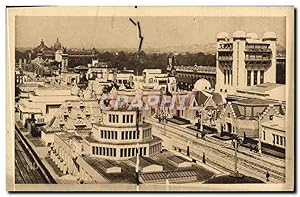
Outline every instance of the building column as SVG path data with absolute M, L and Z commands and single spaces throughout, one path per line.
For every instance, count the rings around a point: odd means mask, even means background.
M 257 84 L 260 84 L 260 70 L 258 70 L 257 79 Z
M 64 175 L 68 174 L 67 173 L 67 168 L 68 170 L 66 162 L 63 162 L 63 168 L 62 166 L 63 170 L 62 170 Z
M 52 149 L 50 152 L 50 157 L 52 161 L 54 158 L 54 154 Z
M 65 69 L 65 59 L 63 57 L 61 64 L 61 71 L 64 71 Z
M 251 86 L 255 85 L 254 84 L 254 71 L 255 70 L 251 69 Z
M 232 83 L 232 74 L 231 73 L 232 69 L 227 70 L 229 71 L 229 85 L 233 84 Z
M 227 82 L 227 71 L 224 67 L 224 81 L 225 83 L 224 84 L 228 83 Z
M 231 69 L 227 68 L 227 79 L 226 84 L 229 85 L 230 78 L 230 74 L 229 76 L 230 72 L 230 70 Z

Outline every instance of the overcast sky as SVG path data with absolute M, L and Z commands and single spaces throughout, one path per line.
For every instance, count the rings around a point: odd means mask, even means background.
M 20 16 L 16 18 L 16 47 L 33 47 L 38 46 L 42 38 L 47 46 L 52 46 L 58 37 L 63 46 L 70 48 L 74 47 L 81 48 L 135 48 L 138 44 L 138 40 L 137 27 L 130 22 L 128 17 L 96 17 L 84 16 L 80 17 L 70 16 L 47 17 L 33 16 Z M 273 31 L 277 33 L 279 45 L 285 46 L 285 17 L 179 17 L 131 17 L 135 20 L 140 21 L 144 38 L 143 48 L 160 48 L 184 45 L 206 44 L 216 42 L 216 33 L 224 31 L 230 34 L 237 30 L 242 30 L 246 32 L 256 32 L 260 38 L 266 31 Z

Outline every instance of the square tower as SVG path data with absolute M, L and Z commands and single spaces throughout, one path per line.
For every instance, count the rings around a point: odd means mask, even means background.
M 228 33 L 224 32 L 218 33 L 217 38 L 217 53 L 216 58 L 217 76 L 216 91 L 230 93 L 230 94 L 235 93 L 236 89 L 242 89 L 249 86 L 260 84 L 268 82 L 272 83 L 276 83 L 276 44 L 277 38 L 275 32 L 266 32 L 261 39 L 258 39 L 257 34 L 253 33 L 246 33 L 242 31 L 235 31 L 231 38 Z

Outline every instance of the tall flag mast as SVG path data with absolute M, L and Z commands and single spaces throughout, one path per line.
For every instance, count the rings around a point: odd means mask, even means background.
M 140 184 L 139 179 L 139 145 L 137 142 L 136 158 L 136 167 L 135 171 L 136 173 L 136 179 L 137 191 L 139 188 L 139 182 Z M 140 117 L 139 110 L 137 107 L 136 123 L 136 128 L 138 134 L 139 132 L 139 121 Z

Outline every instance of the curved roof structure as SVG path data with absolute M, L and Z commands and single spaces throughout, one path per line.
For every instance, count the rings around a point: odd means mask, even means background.
M 246 35 L 244 31 L 236 31 L 233 33 L 233 37 L 236 38 L 246 38 Z
M 62 46 L 58 39 L 58 37 L 54 45 L 54 49 L 58 50 L 62 48 Z
M 269 39 L 277 39 L 277 36 L 275 32 L 266 32 L 263 34 L 263 38 L 264 40 Z
M 202 78 L 198 80 L 197 80 L 195 84 L 194 85 L 194 89 L 192 90 L 196 91 L 200 91 L 206 89 L 210 89 L 211 87 L 211 85 L 209 81 L 203 78 Z
M 226 32 L 219 32 L 217 35 L 217 39 L 224 39 L 229 37 L 229 34 Z
M 246 38 L 253 39 L 258 39 L 258 35 L 255 33 L 247 33 Z

